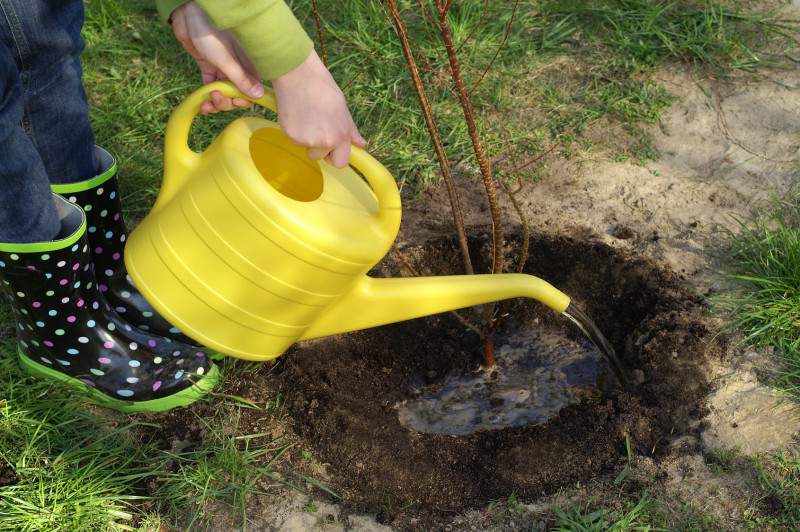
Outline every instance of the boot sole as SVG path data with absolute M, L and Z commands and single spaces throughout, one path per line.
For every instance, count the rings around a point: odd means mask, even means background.
M 166 411 L 175 408 L 189 405 L 208 396 L 208 392 L 214 389 L 220 383 L 221 377 L 217 364 L 213 365 L 208 373 L 202 376 L 191 386 L 181 391 L 166 397 L 144 401 L 132 401 L 113 398 L 101 392 L 78 379 L 64 374 L 56 370 L 35 362 L 20 352 L 18 352 L 19 362 L 22 369 L 32 376 L 53 379 L 64 383 L 88 396 L 91 403 L 110 408 L 124 413 L 155 412 Z

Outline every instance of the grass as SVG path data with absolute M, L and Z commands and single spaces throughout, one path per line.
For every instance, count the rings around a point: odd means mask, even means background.
M 489 514 L 491 513 L 495 516 L 505 514 L 503 513 L 514 514 L 520 512 L 521 503 L 519 501 L 516 493 L 512 491 L 508 497 L 503 499 L 491 499 L 484 514 Z
M 588 3 L 581 0 L 521 0 L 513 19 L 509 3 L 472 0 L 453 4 L 451 20 L 468 88 L 477 86 L 472 99 L 484 136 L 493 156 L 511 148 L 528 160 L 555 145 L 575 143 L 575 136 L 597 121 L 605 119 L 633 126 L 632 135 L 638 137 L 637 123 L 657 123 L 671 102 L 671 94 L 651 81 L 654 73 L 668 61 L 682 61 L 697 68 L 708 68 L 720 75 L 774 63 L 781 48 L 794 41 L 795 29 L 775 13 L 747 14 L 735 7 L 717 3 L 616 0 Z M 116 154 L 124 171 L 125 217 L 131 222 L 144 216 L 155 198 L 160 182 L 164 127 L 171 110 L 200 82 L 195 65 L 156 15 L 151 2 L 95 0 L 88 3 L 84 36 L 88 45 L 83 57 L 85 78 L 97 140 Z M 438 170 L 424 122 L 402 58 L 400 47 L 380 3 L 372 0 L 330 1 L 318 1 L 327 65 L 345 91 L 353 114 L 373 153 L 384 163 L 411 195 L 437 180 Z M 429 70 L 424 76 L 449 156 L 465 170 L 471 165 L 469 143 L 457 103 L 438 73 L 446 69 L 440 46 L 414 1 L 400 2 L 406 23 Z M 192 129 L 192 147 L 204 148 L 236 113 L 200 118 Z M 291 3 L 312 36 L 317 36 L 311 2 L 295 1 Z M 636 147 L 626 156 L 640 162 L 658 155 Z M 493 58 L 502 44 L 502 54 Z M 534 170 L 529 178 L 540 178 Z
M 757 481 L 765 493 L 765 499 L 774 498 L 773 503 L 780 517 L 772 519 L 792 524 L 796 527 L 800 524 L 800 460 L 796 453 L 783 450 L 778 452 L 774 458 L 770 460 L 758 456 L 754 461 L 758 473 Z
M 775 47 L 776 42 L 788 38 L 791 43 L 796 35 L 796 29 L 789 21 L 780 19 L 777 11 L 746 13 L 734 2 L 689 2 L 634 0 L 604 0 L 590 3 L 571 0 L 553 0 L 546 3 L 546 9 L 551 17 L 576 19 L 585 33 L 583 40 L 601 45 L 600 53 L 612 48 L 618 55 L 608 60 L 611 67 L 625 73 L 636 73 L 660 67 L 664 61 L 671 60 L 706 64 L 723 77 L 736 70 L 750 70 L 778 61 L 781 46 Z
M 506 149 L 499 123 L 509 129 L 509 144 L 517 151 L 532 157 L 554 144 L 571 141 L 569 136 L 604 118 L 627 124 L 657 123 L 673 98 L 664 88 L 651 82 L 654 73 L 666 63 L 677 61 L 726 77 L 734 72 L 775 63 L 782 46 L 795 42 L 796 28 L 773 13 L 745 14 L 738 7 L 707 2 L 683 2 L 612 0 L 591 3 L 580 0 L 522 1 L 506 36 L 506 29 L 511 17 L 510 3 L 490 2 L 484 14 L 481 2 L 462 2 L 451 14 L 469 88 L 481 81 L 472 98 L 491 153 L 496 154 Z M 435 165 L 409 80 L 401 64 L 399 48 L 378 2 L 360 0 L 343 5 L 320 2 L 331 70 L 345 86 L 358 123 L 364 125 L 372 149 L 402 179 L 413 187 L 427 184 L 436 178 Z M 468 161 L 465 132 L 454 99 L 440 77 L 428 72 L 427 79 L 434 111 L 453 160 Z M 420 54 L 434 72 L 445 70 L 442 51 L 413 2 L 405 2 L 404 18 Z M 492 65 L 492 56 L 506 37 L 501 56 Z
M 138 496 L 132 488 L 150 475 L 158 460 L 149 446 L 140 446 L 126 437 L 127 433 L 138 425 L 134 420 L 116 421 L 91 412 L 79 405 L 81 399 L 67 390 L 48 382 L 39 382 L 24 378 L 17 367 L 10 340 L 4 341 L 0 349 L 0 378 L 3 384 L 0 388 L 0 470 L 5 472 L 0 489 L 0 529 L 26 531 L 65 530 L 130 530 L 127 524 L 136 512 L 132 505 Z
M 592 501 L 583 506 L 568 505 L 566 509 L 554 508 L 558 520 L 548 529 L 555 532 L 617 532 L 640 531 L 654 531 L 663 529 L 655 528 L 650 524 L 651 514 L 659 502 L 654 500 L 645 492 L 640 501 L 635 505 L 631 505 L 621 512 L 615 513 L 605 509 L 591 510 Z
M 718 275 L 728 283 L 726 288 L 710 297 L 714 309 L 728 316 L 727 331 L 739 331 L 742 343 L 759 348 L 772 347 L 783 366 L 775 375 L 774 384 L 795 402 L 800 401 L 800 224 L 800 202 L 793 194 L 784 199 L 773 196 L 772 207 L 758 210 L 750 219 L 735 218 L 736 228 L 722 231 L 711 252 L 720 264 Z
M 530 158 L 559 143 L 567 150 L 584 141 L 580 134 L 599 119 L 625 125 L 640 141 L 618 151 L 618 161 L 655 159 L 640 124 L 657 123 L 672 97 L 650 80 L 666 62 L 680 61 L 692 68 L 722 77 L 774 63 L 795 37 L 795 30 L 775 12 L 748 15 L 731 3 L 617 0 L 522 0 L 510 26 L 509 3 L 472 1 L 455 3 L 451 21 L 470 88 L 481 82 L 472 98 L 493 155 L 507 145 Z M 212 518 L 215 503 L 234 508 L 238 524 L 247 525 L 245 496 L 294 478 L 298 489 L 306 482 L 336 498 L 336 494 L 312 479 L 296 473 L 275 473 L 288 445 L 269 433 L 239 434 L 237 411 L 253 404 L 214 400 L 218 408 L 204 422 L 208 438 L 192 447 L 165 452 L 163 440 L 143 443 L 132 435 L 151 428 L 133 418 L 90 409 L 72 391 L 25 377 L 16 366 L 11 314 L 6 303 L 0 304 L 0 499 L 0 529 L 17 531 L 78 530 L 150 530 L 177 524 L 199 526 Z M 148 213 L 160 185 L 164 128 L 172 109 L 200 83 L 196 67 L 157 16 L 150 0 L 94 0 L 86 3 L 84 76 L 97 142 L 115 154 L 120 165 L 124 214 L 131 223 Z M 422 119 L 401 60 L 401 53 L 378 2 L 370 0 L 318 1 L 329 67 L 345 91 L 357 121 L 373 152 L 412 193 L 437 180 L 437 173 Z M 618 512 L 594 508 L 591 503 L 554 510 L 553 530 L 642 530 L 659 525 L 662 505 L 647 495 Z M 750 264 L 767 257 L 789 284 L 796 269 L 796 210 L 781 202 L 779 218 L 765 216 L 763 233 L 759 226 L 738 236 L 740 243 L 757 236 L 740 251 L 753 253 Z M 777 530 L 798 519 L 800 468 L 792 455 L 758 461 L 759 482 L 765 496 L 779 499 L 782 510 L 777 518 L 754 513 L 749 523 Z M 777 284 L 755 290 L 759 295 L 770 295 L 767 321 L 742 330 L 755 343 L 775 342 L 782 354 L 796 348 L 796 300 L 782 296 Z M 442 86 L 430 92 L 446 145 L 462 170 L 468 168 L 467 141 L 452 95 Z M 443 69 L 437 42 L 431 40 L 424 18 L 414 14 L 415 2 L 405 1 L 402 12 L 420 50 L 435 71 Z M 189 144 L 202 150 L 233 117 L 261 110 L 198 118 Z M 679 511 L 682 529 L 714 529 L 716 519 L 691 510 Z M 293 1 L 293 5 L 312 35 L 316 35 L 310 1 Z M 286 418 L 285 395 L 264 403 L 265 415 Z M 519 503 L 513 493 L 505 500 L 490 501 L 490 510 L 515 514 Z M 789 393 L 795 393 L 800 362 L 795 360 L 781 380 Z M 751 296 L 731 294 L 734 308 L 746 309 Z M 772 255 L 761 256 L 771 239 L 778 246 Z M 431 86 L 440 83 L 434 71 L 424 77 Z M 483 76 L 502 42 L 504 51 Z M 773 280 L 772 274 L 754 273 L 750 277 Z M 766 229 L 783 228 L 766 239 Z M 238 371 L 226 364 L 226 374 Z
M 237 414 L 224 404 L 213 420 L 198 419 L 208 428 L 209 435 L 195 448 L 174 452 L 165 452 L 168 462 L 164 472 L 160 473 L 157 478 L 160 484 L 153 496 L 159 501 L 159 510 L 186 529 L 211 520 L 213 516 L 213 510 L 220 504 L 226 505 L 238 523 L 244 525 L 247 521 L 245 498 L 249 495 L 270 495 L 260 487 L 268 479 L 277 484 L 288 483 L 276 474 L 274 466 L 277 461 L 292 445 L 280 443 L 281 438 L 272 438 L 270 433 L 242 435 L 239 430 Z M 190 518 L 185 516 L 186 508 L 193 508 Z M 269 457 L 263 466 L 263 457 Z
M 728 319 L 723 331 L 739 333 L 742 344 L 760 349 L 771 348 L 780 368 L 772 371 L 772 383 L 796 408 L 800 401 L 800 199 L 793 190 L 784 197 L 773 194 L 771 206 L 757 210 L 750 218 L 734 217 L 735 228 L 723 230 L 709 252 L 719 264 L 717 274 L 728 283 L 725 288 L 708 296 L 713 309 Z M 780 449 L 774 456 L 755 457 L 754 462 L 758 486 L 764 493 L 763 502 L 772 508 L 771 515 L 747 515 L 748 530 L 796 530 L 800 522 L 800 461 L 795 453 Z M 719 464 L 717 468 L 720 474 L 731 469 L 735 452 L 718 450 L 714 455 Z
M 286 468 L 281 458 L 292 445 L 268 433 L 246 434 L 237 426 L 241 408 L 253 408 L 240 401 L 216 401 L 213 414 L 197 422 L 205 427 L 206 436 L 200 442 L 172 451 L 159 439 L 148 441 L 147 434 L 161 427 L 139 421 L 134 417 L 86 407 L 83 397 L 70 388 L 46 381 L 36 381 L 24 375 L 17 366 L 14 342 L 4 339 L 0 345 L 0 511 L 0 530 L 17 531 L 86 530 L 149 530 L 155 523 L 176 526 L 180 529 L 203 529 L 220 509 L 245 530 L 247 521 L 245 497 L 252 494 L 266 494 L 263 487 L 288 486 L 303 493 L 309 493 L 303 486 L 312 485 L 333 496 L 338 496 L 315 480 Z M 5 317 L 9 307 L 4 303 L 0 308 Z
M 720 476 L 727 472 L 732 472 L 736 470 L 736 465 L 735 461 L 740 449 L 726 449 L 716 448 L 710 450 L 708 460 L 714 474 Z

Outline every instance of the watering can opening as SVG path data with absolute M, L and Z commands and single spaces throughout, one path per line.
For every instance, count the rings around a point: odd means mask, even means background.
M 249 142 L 249 150 L 251 158 L 256 168 L 268 184 L 281 194 L 291 199 L 302 202 L 311 202 L 317 200 L 323 192 L 323 175 L 319 165 L 306 157 L 305 149 L 295 146 L 278 128 L 262 128 L 253 132 Z

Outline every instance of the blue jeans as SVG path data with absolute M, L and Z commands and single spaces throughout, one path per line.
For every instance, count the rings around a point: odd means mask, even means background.
M 82 70 L 79 57 L 84 48 L 81 32 L 84 17 L 83 0 L 0 0 L 0 243 L 37 242 L 51 240 L 59 234 L 60 226 L 50 188 L 50 183 L 70 183 L 88 179 L 96 175 L 98 166 L 94 148 L 94 135 L 89 122 L 88 104 L 81 80 Z

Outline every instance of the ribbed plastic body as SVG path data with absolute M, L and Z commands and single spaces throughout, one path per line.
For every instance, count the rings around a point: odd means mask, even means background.
M 379 204 L 368 184 L 350 167 L 342 170 L 308 161 L 304 152 L 285 139 L 274 123 L 260 119 L 239 119 L 228 127 L 205 152 L 189 180 L 169 198 L 163 199 L 130 236 L 125 254 L 129 273 L 151 303 L 184 333 L 210 347 L 245 358 L 265 359 L 279 355 L 300 337 L 320 313 L 384 256 L 394 237 L 392 226 L 387 233 L 383 218 L 378 218 Z

